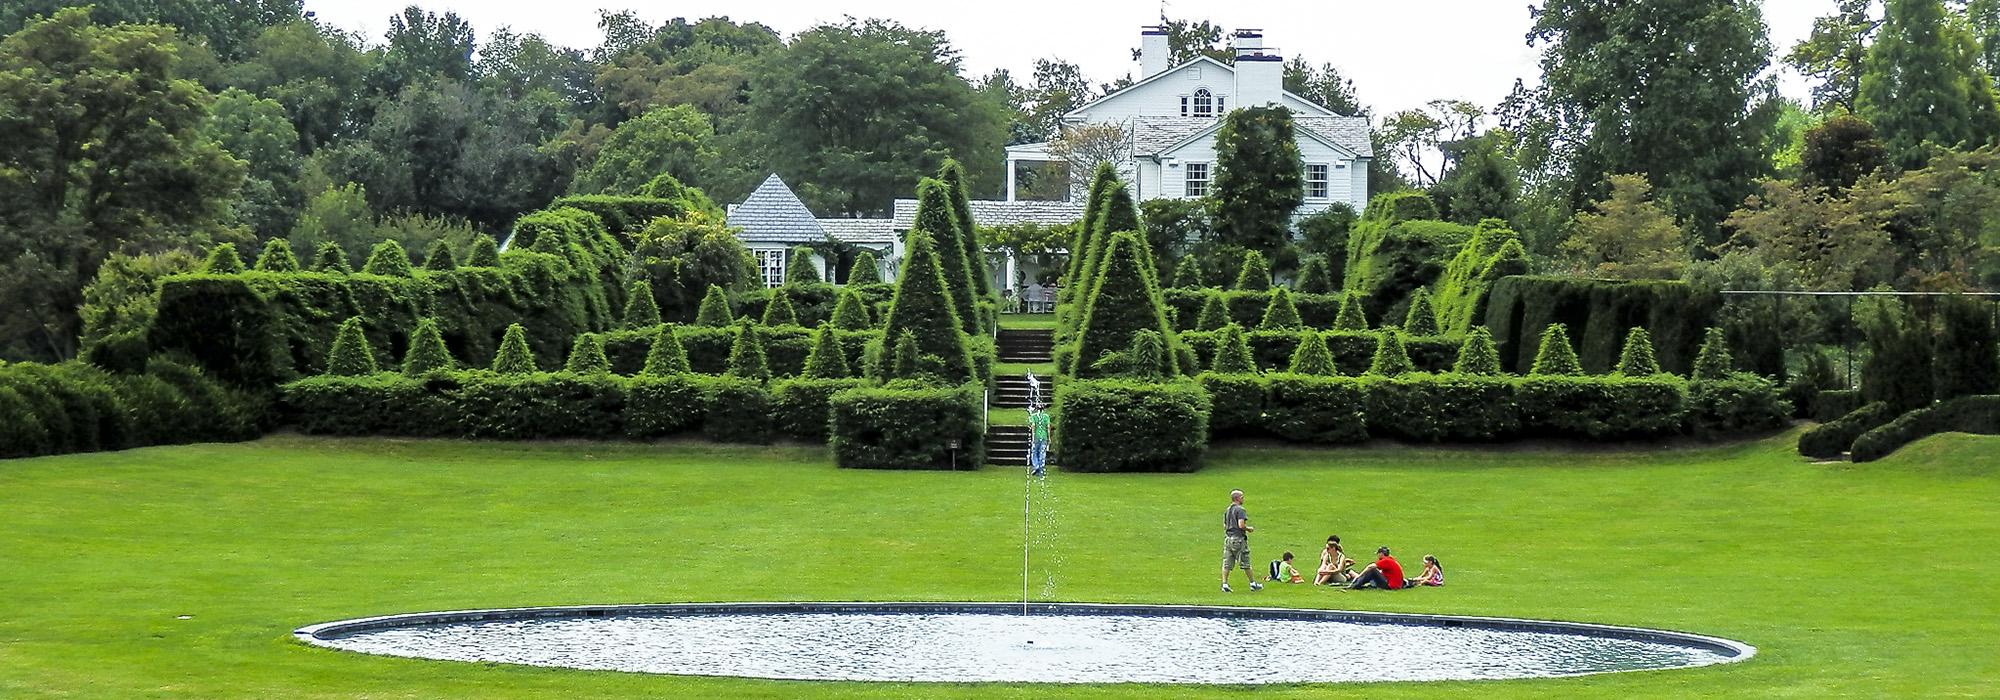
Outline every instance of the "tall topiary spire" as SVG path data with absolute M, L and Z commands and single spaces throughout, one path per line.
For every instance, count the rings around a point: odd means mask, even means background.
M 1385 329 L 1378 335 L 1378 343 L 1368 373 L 1381 376 L 1395 376 L 1415 371 L 1415 367 L 1409 357 L 1400 331 L 1396 329 Z
M 1369 329 L 1369 325 L 1364 308 L 1365 300 L 1361 294 L 1351 292 L 1343 296 L 1334 325 L 1334 330 L 1351 331 L 1364 331 Z
M 1441 334 L 1436 313 L 1430 299 L 1430 295 L 1426 287 L 1418 287 L 1411 297 L 1408 310 L 1402 327 L 1405 332 L 1414 336 L 1433 336 Z
M 1069 257 L 1065 270 L 1063 285 L 1058 292 L 1058 305 L 1080 301 L 1087 293 L 1087 277 L 1084 272 L 1086 262 L 1095 243 L 1098 229 L 1096 224 L 1103 195 L 1109 188 L 1116 185 L 1117 175 L 1110 162 L 1101 162 L 1094 172 L 1084 198 L 1085 208 L 1069 248 Z
M 1529 374 L 1543 376 L 1583 375 L 1576 353 L 1567 336 L 1566 327 L 1562 324 L 1558 323 L 1547 326 L 1541 335 L 1539 349 Z
M 1335 376 L 1339 373 L 1333 357 L 1322 335 L 1318 333 L 1305 333 L 1290 359 L 1289 372 L 1296 374 L 1326 376 Z
M 520 324 L 514 323 L 507 328 L 490 369 L 498 374 L 509 375 L 529 374 L 538 371 L 535 359 L 526 339 L 525 330 Z
M 621 316 L 623 329 L 642 329 L 654 327 L 662 322 L 661 312 L 654 297 L 650 282 L 644 279 L 636 279 L 629 283 L 627 290 L 627 299 Z
M 1266 310 L 1258 327 L 1259 330 L 1282 330 L 1303 328 L 1303 324 L 1292 300 L 1289 291 L 1281 287 L 1272 291 Z
M 975 334 L 978 330 L 969 265 L 964 253 L 964 247 L 957 237 L 957 225 L 951 206 L 948 189 L 942 182 L 927 178 L 920 182 L 918 189 L 918 201 L 912 231 L 921 231 L 931 238 L 955 316 L 962 331 Z
M 641 373 L 646 376 L 670 376 L 688 373 L 690 368 L 685 350 L 672 325 L 661 325 L 655 334 Z
M 448 371 L 454 368 L 455 363 L 434 319 L 425 318 L 419 321 L 411 336 L 402 365 L 402 371 L 405 376 L 416 377 L 439 371 Z
M 874 327 L 867 308 L 859 293 L 851 289 L 845 289 L 841 293 L 830 320 L 832 327 L 844 330 L 867 330 Z
M 1325 294 L 1334 292 L 1336 288 L 1333 282 L 1325 259 L 1321 256 L 1315 256 L 1308 259 L 1303 267 L 1295 284 L 1297 290 L 1304 293 Z
M 1616 373 L 1625 376 L 1634 377 L 1658 374 L 1660 370 L 1647 330 L 1643 327 L 1635 326 L 1629 331 L 1624 343 Z
M 761 320 L 763 325 L 772 327 L 783 326 L 796 326 L 800 324 L 794 307 L 783 287 L 771 290 L 772 294 Z
M 785 274 L 784 283 L 788 285 L 794 285 L 820 283 L 824 281 L 814 260 L 814 252 L 810 247 L 798 246 L 791 250 Z
M 1103 194 L 1095 224 L 1099 230 L 1093 239 L 1095 245 L 1090 252 L 1091 258 L 1085 262 L 1084 274 L 1086 282 L 1091 283 L 1100 278 L 1102 267 L 1108 254 L 1111 237 L 1120 232 L 1140 232 L 1142 228 L 1130 190 L 1123 181 L 1115 181 Z M 1146 238 L 1142 234 L 1135 237 L 1138 244 L 1134 252 L 1146 282 L 1155 289 L 1159 288 L 1157 264 Z
M 345 252 L 338 244 L 331 242 L 324 242 L 319 245 L 314 254 L 313 269 L 318 272 L 349 274 L 352 270 Z
M 1254 374 L 1258 372 L 1255 360 L 1241 327 L 1231 322 L 1223 328 L 1211 366 L 1213 372 L 1227 374 Z
M 361 317 L 349 317 L 339 327 L 327 356 L 326 373 L 335 376 L 362 376 L 376 373 L 378 369 L 371 347 L 365 335 Z
M 1245 252 L 1241 266 L 1232 288 L 1240 290 L 1255 291 L 1265 291 L 1271 288 L 1271 275 L 1264 255 L 1258 251 L 1253 250 Z
M 804 364 L 802 376 L 812 378 L 834 379 L 847 377 L 851 374 L 843 351 L 833 328 L 823 325 L 816 330 L 813 340 L 813 344 Z
M 456 259 L 449 246 L 443 239 L 435 241 L 429 246 L 423 265 L 424 269 L 432 271 L 448 271 L 455 270 L 458 266 Z
M 296 272 L 300 270 L 300 265 L 289 244 L 285 239 L 280 238 L 267 241 L 256 262 L 255 267 L 258 271 L 272 272 Z
M 1137 233 L 1127 232 L 1113 235 L 1103 266 L 1090 294 L 1084 300 L 1084 314 L 1079 328 L 1078 353 L 1075 369 L 1080 376 L 1097 373 L 1093 367 L 1103 354 L 1120 352 L 1129 348 L 1133 334 L 1143 329 L 1151 329 L 1166 338 L 1172 337 L 1166 321 L 1162 302 L 1142 271 L 1141 252 Z M 1178 367 L 1170 365 L 1169 374 L 1175 373 Z
M 1202 282 L 1200 267 L 1194 255 L 1183 255 L 1176 263 L 1173 281 L 1174 288 L 1189 289 L 1199 289 L 1205 286 Z
M 205 261 L 201 271 L 205 273 L 225 275 L 230 274 L 236 274 L 244 272 L 244 265 L 233 243 L 223 243 L 214 247 Z
M 884 324 L 884 339 L 899 338 L 906 332 L 911 334 L 924 366 L 910 371 L 934 377 L 950 384 L 959 384 L 974 379 L 972 363 L 942 265 L 937 243 L 921 229 L 913 229 L 907 238 L 905 259 L 897 277 L 896 290 Z M 878 368 L 893 371 L 893 362 L 877 362 Z M 893 374 L 889 376 L 917 376 L 913 374 Z
M 1734 361 L 1724 331 L 1718 327 L 1709 327 L 1694 362 L 1692 379 L 1699 381 L 1726 379 L 1734 370 Z
M 877 284 L 882 282 L 880 267 L 877 259 L 871 251 L 863 250 L 857 254 L 850 268 L 846 284 L 850 286 L 868 284 Z
M 499 251 L 497 242 L 491 235 L 481 234 L 474 240 L 464 266 L 469 267 L 499 267 Z
M 1460 349 L 1453 371 L 1459 374 L 1481 376 L 1502 374 L 1497 351 L 1490 333 L 1484 326 L 1474 326 L 1468 333 Z
M 565 364 L 564 371 L 572 374 L 583 375 L 597 375 L 610 373 L 611 367 L 600 336 L 594 333 L 586 333 L 579 336 L 570 353 Z
M 700 326 L 717 327 L 728 326 L 734 322 L 734 317 L 727 294 L 720 286 L 711 284 L 701 302 L 699 307 L 695 324 Z
M 940 169 L 937 178 L 946 186 L 957 227 L 956 236 L 963 249 L 970 273 L 971 291 L 975 299 L 992 295 L 991 284 L 987 277 L 982 247 L 979 243 L 976 228 L 969 203 L 969 194 L 964 170 L 956 160 L 947 158 Z
M 734 377 L 762 380 L 770 378 L 770 372 L 766 354 L 758 329 L 747 321 L 737 324 L 736 336 L 731 347 L 725 374 Z
M 373 247 L 362 271 L 368 274 L 397 277 L 413 277 L 413 271 L 406 250 L 394 240 L 384 240 Z

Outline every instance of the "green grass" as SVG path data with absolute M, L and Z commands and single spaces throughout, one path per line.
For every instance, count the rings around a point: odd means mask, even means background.
M 1056 324 L 1055 315 L 1051 313 L 1043 314 L 1000 314 L 999 322 L 1001 329 L 1027 329 L 1054 328 Z
M 994 362 L 993 367 L 993 375 L 1020 375 L 1032 370 L 1037 376 L 1046 380 L 1055 374 L 1055 366 L 1054 362 L 1036 363 L 1010 362 Z
M 527 444 L 277 437 L 247 444 L 189 446 L 0 462 L 0 698 L 254 698 L 935 697 L 1240 698 L 1245 688 L 823 684 L 585 672 L 372 657 L 305 647 L 288 638 L 296 625 L 358 616 L 458 608 L 586 603 L 758 600 L 1009 600 L 1018 595 L 1021 477 L 1014 471 L 927 473 L 837 471 L 820 450 L 579 443 Z M 1326 607 L 1549 618 L 1682 629 L 1746 640 L 1762 649 L 1753 661 L 1721 667 L 1564 679 L 1369 687 L 1286 686 L 1254 691 L 1258 697 L 1603 697 L 1967 697 L 2000 694 L 2000 556 L 2000 439 L 1939 435 L 1871 465 L 1809 465 L 1790 452 L 1790 434 L 1750 444 L 1675 451 L 1402 448 L 1215 450 L 1207 469 L 1194 475 L 1055 475 L 1058 538 L 1035 558 L 1062 600 Z M 1389 543 L 1406 559 L 1436 553 L 1450 572 L 1450 587 L 1405 593 L 1349 593 L 1290 586 L 1226 595 L 1216 592 L 1217 518 L 1230 488 L 1246 489 L 1259 562 L 1288 548 L 1308 558 L 1333 531 L 1361 550 Z

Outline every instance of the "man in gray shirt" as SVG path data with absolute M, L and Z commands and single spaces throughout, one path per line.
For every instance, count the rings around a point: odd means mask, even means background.
M 1226 593 L 1231 592 L 1228 581 L 1232 564 L 1238 565 L 1244 570 L 1252 591 L 1261 590 L 1261 585 L 1255 581 L 1251 568 L 1247 534 L 1255 529 L 1248 524 L 1247 513 L 1243 507 L 1244 495 L 1239 489 L 1230 493 L 1231 504 L 1226 510 L 1223 518 L 1225 527 L 1225 548 L 1221 576 L 1221 590 Z

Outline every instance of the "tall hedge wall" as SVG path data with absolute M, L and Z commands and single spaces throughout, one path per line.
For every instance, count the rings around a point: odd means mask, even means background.
M 0 458 L 111 450 L 153 445 L 252 439 L 260 434 L 265 413 L 265 399 L 214 380 L 193 366 L 155 357 L 139 373 L 110 372 L 81 362 L 52 365 L 25 363 L 0 365 Z
M 1577 345 L 1578 357 L 1586 373 L 1604 373 L 1616 366 L 1624 338 L 1631 327 L 1646 327 L 1662 370 L 1679 374 L 1689 374 L 1704 333 L 1720 304 L 1717 296 L 1699 293 L 1681 281 L 1641 281 L 1593 280 L 1548 276 L 1515 276 L 1499 279 L 1489 292 L 1485 322 L 1494 337 L 1503 367 L 1524 374 L 1532 364 L 1542 330 L 1553 323 L 1564 323 Z
M 1163 300 L 1172 313 L 1177 330 L 1187 331 L 1196 329 L 1202 307 L 1211 295 L 1219 295 L 1228 311 L 1229 319 L 1245 328 L 1257 328 L 1275 291 L 1269 290 L 1262 291 L 1170 288 L 1162 290 Z M 1303 324 L 1311 328 L 1332 328 L 1340 307 L 1342 294 L 1320 294 L 1290 291 L 1289 296 Z
M 983 395 L 979 384 L 968 384 L 956 387 L 933 387 L 900 382 L 883 387 L 852 388 L 830 395 L 830 441 L 836 464 L 844 468 L 904 469 L 974 469 L 984 462 L 984 435 L 981 424 Z
M 1382 331 L 1281 331 L 1257 330 L 1243 333 L 1259 370 L 1268 372 L 1285 370 L 1305 333 L 1315 333 L 1323 337 L 1334 357 L 1335 365 L 1344 375 L 1360 375 L 1368 370 Z M 1463 340 L 1454 336 L 1404 337 L 1406 352 L 1418 370 L 1438 372 L 1451 370 Z M 1217 346 L 1223 339 L 1222 331 L 1184 331 L 1179 334 L 1183 344 L 1192 350 L 1200 368 L 1212 367 Z
M 1200 384 L 1190 381 L 1152 383 L 1109 379 L 1064 381 L 1056 387 L 1053 412 L 1059 419 L 1053 430 L 1058 463 L 1064 470 L 1090 472 L 1190 472 L 1199 468 L 1208 444 L 1210 397 Z

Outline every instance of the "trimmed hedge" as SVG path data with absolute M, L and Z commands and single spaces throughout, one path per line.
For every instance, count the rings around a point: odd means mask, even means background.
M 261 398 L 214 380 L 193 366 L 156 357 L 145 364 L 142 373 L 115 373 L 87 364 L 73 362 L 55 365 L 21 363 L 0 365 L 0 457 L 19 457 L 121 449 L 153 445 L 252 439 L 260 434 L 266 406 Z
M 1209 372 L 1198 375 L 1196 379 L 1207 392 L 1211 400 L 1209 427 L 1212 438 L 1239 437 L 1263 434 L 1268 386 L 1261 376 L 1253 374 L 1234 374 Z
M 1895 419 L 1898 415 L 1888 403 L 1879 401 L 1864 405 L 1834 420 L 1828 421 L 1802 434 L 1798 444 L 1798 450 L 1801 455 L 1821 459 L 1832 459 L 1849 450 L 1858 437 Z
M 1369 377 L 1363 382 L 1367 395 L 1366 422 L 1370 435 L 1416 442 L 1487 442 L 1515 437 L 1521 431 L 1521 415 L 1515 401 L 1513 380 L 1505 377 L 1488 376 L 1409 374 L 1395 377 Z
M 1363 374 L 1370 368 L 1382 331 L 1258 331 L 1243 332 L 1258 369 L 1267 372 L 1282 372 L 1289 368 L 1291 357 L 1306 332 L 1317 332 L 1324 338 L 1340 373 L 1351 376 Z M 1407 337 L 1403 338 L 1405 351 L 1418 371 L 1438 372 L 1449 371 L 1455 362 L 1462 340 L 1452 337 Z M 1223 331 L 1184 331 L 1178 334 L 1181 345 L 1193 350 L 1199 367 L 1212 367 L 1217 346 L 1223 341 Z
M 1191 381 L 1145 383 L 1122 380 L 1071 380 L 1058 384 L 1053 411 L 1058 419 L 1054 427 L 1055 451 L 1064 470 L 1083 472 L 1189 472 L 1199 469 L 1208 443 L 1211 398 L 1201 384 Z
M 1624 339 L 1633 327 L 1646 327 L 1660 366 L 1668 372 L 1688 374 L 1708 324 L 1721 304 L 1717 295 L 1699 293 L 1681 281 L 1617 281 L 1548 276 L 1509 276 L 1496 281 L 1487 294 L 1487 311 L 1483 322 L 1493 334 L 1503 368 L 1523 374 L 1531 367 L 1543 329 L 1556 322 L 1566 325 L 1585 373 L 1604 374 L 1616 366 Z
M 1266 428 L 1272 433 L 1288 441 L 1322 444 L 1358 443 L 1368 438 L 1365 414 L 1367 399 L 1364 382 L 1355 378 L 1283 374 L 1267 376 L 1269 391 Z
M 1812 420 L 1822 423 L 1830 423 L 1859 409 L 1865 405 L 1859 389 L 1835 389 L 1819 391 L 1813 402 Z
M 1538 437 L 1560 437 L 1602 440 L 1649 439 L 1680 433 L 1687 391 L 1683 381 L 1665 374 L 1651 377 L 1629 378 L 1594 376 L 1539 376 L 1520 378 L 1515 382 L 1515 396 L 1525 434 Z
M 910 469 L 976 469 L 984 460 L 984 437 L 981 427 L 980 401 L 983 395 L 978 384 L 941 388 L 899 382 L 883 387 L 846 389 L 833 394 L 830 399 L 830 443 L 839 468 Z M 960 445 L 955 452 L 949 448 L 954 440 Z
M 1688 386 L 1686 413 L 1689 430 L 1698 437 L 1711 438 L 1775 431 L 1787 425 L 1793 412 L 1791 403 L 1783 398 L 1784 390 L 1771 380 L 1753 374 L 1735 373 L 1723 379 L 1690 382 Z
M 1174 317 L 1176 329 L 1183 331 L 1198 330 L 1204 304 L 1212 297 L 1216 297 L 1227 311 L 1227 319 L 1247 328 L 1254 328 L 1259 325 L 1277 290 L 1257 291 L 1171 288 L 1162 290 L 1163 301 Z M 1309 328 L 1331 329 L 1340 308 L 1342 295 L 1313 293 L 1289 290 L 1287 294 L 1303 325 Z
M 2000 435 L 2000 395 L 1968 395 L 1954 398 L 1908 412 L 1886 424 L 1868 431 L 1856 438 L 1851 449 L 1851 459 L 1858 463 L 1875 461 L 1912 442 L 1942 432 L 1961 432 L 1985 435 Z
M 830 405 L 832 396 L 844 390 L 860 388 L 869 385 L 868 380 L 847 378 L 834 379 L 812 378 L 797 378 L 774 383 L 771 390 L 771 416 L 777 433 L 786 437 L 815 442 L 825 442 L 828 438 L 831 413 Z

